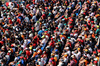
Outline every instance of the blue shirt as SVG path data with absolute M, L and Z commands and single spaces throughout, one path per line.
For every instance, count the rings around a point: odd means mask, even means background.
M 38 34 L 41 38 L 42 37 L 42 33 L 45 31 L 41 30 L 38 32 Z

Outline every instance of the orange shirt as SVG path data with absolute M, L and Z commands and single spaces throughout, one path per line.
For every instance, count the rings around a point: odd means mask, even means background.
M 92 37 L 95 38 L 95 34 L 92 34 Z
M 87 62 L 89 61 L 85 60 L 85 66 L 89 63 Z
M 34 52 L 33 56 L 34 58 L 37 54 L 37 52 Z

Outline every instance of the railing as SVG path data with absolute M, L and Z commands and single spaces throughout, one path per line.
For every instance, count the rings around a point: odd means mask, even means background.
M 5 2 L 9 2 L 18 1 L 20 0 L 0 0 L 5 3 Z

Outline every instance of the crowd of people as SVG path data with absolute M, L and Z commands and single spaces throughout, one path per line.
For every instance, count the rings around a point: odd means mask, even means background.
M 0 23 L 0 66 L 100 66 L 100 1 L 94 0 L 46 0 L 40 1 L 36 0 L 23 0 L 18 2 L 16 1 L 10 3 L 12 4 L 4 3 L 2 4 L 0 8 L 1 12 Z

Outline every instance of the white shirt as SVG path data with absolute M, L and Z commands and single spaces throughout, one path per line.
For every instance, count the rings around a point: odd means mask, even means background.
M 78 60 L 81 56 L 81 52 L 79 52 L 75 55 Z
M 35 26 L 36 28 L 34 29 L 39 30 L 39 28 L 40 24 L 36 23 L 35 22 Z
M 64 62 L 67 63 L 69 58 L 68 59 L 68 55 L 67 58 L 64 58 Z
M 40 64 L 38 65 L 43 66 L 43 63 L 41 62 L 38 63 Z
M 56 54 L 55 57 L 57 57 L 57 59 L 59 59 L 59 55 Z
M 36 18 L 35 14 L 32 18 L 34 21 L 35 22 L 36 22 Z
M 87 56 L 90 60 L 91 56 L 88 54 L 87 55 Z
M 46 44 L 47 40 L 44 38 L 41 43 Z
M 89 53 L 92 53 L 92 48 L 87 49 L 91 52 Z
M 44 64 L 46 64 L 46 59 L 48 58 L 41 58 L 41 62 Z
M 73 51 L 72 50 L 72 54 L 76 56 L 77 60 L 78 59 L 81 57 L 81 52 L 76 53 Z
M 71 55 L 71 51 L 67 51 L 66 53 L 70 56 Z
M 35 15 L 36 11 L 36 8 L 33 8 L 33 12 Z

